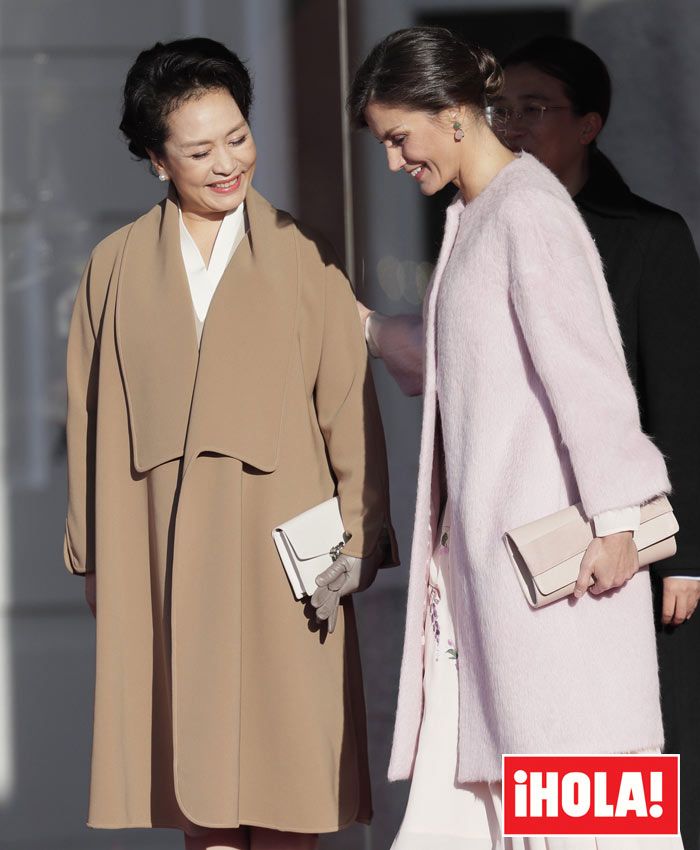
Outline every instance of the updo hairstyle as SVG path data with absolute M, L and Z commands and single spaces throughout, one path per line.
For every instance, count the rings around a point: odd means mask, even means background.
M 207 38 L 190 38 L 163 43 L 158 42 L 149 49 L 141 52 L 127 74 L 124 90 L 122 117 L 120 129 L 126 138 L 130 152 L 139 159 L 147 159 L 149 149 L 160 156 L 168 136 L 167 117 L 185 102 L 209 91 L 221 89 L 227 90 L 236 102 L 244 118 L 248 121 L 252 100 L 252 86 L 250 76 L 243 62 L 223 44 Z
M 498 62 L 490 51 L 475 44 L 467 43 L 445 28 L 424 26 L 399 30 L 389 35 L 373 48 L 355 75 L 348 99 L 348 108 L 353 125 L 358 129 L 366 126 L 364 111 L 370 103 L 375 102 L 394 107 L 400 106 L 413 110 L 434 113 L 457 106 L 466 105 L 479 110 L 485 109 L 500 92 L 503 84 L 503 74 Z

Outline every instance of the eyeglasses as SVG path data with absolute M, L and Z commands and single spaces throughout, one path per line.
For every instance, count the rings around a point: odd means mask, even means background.
M 514 120 L 527 127 L 533 127 L 540 123 L 548 112 L 571 109 L 571 105 L 545 105 L 532 103 L 517 109 L 505 106 L 492 106 L 487 109 L 487 117 L 494 130 L 507 130 Z

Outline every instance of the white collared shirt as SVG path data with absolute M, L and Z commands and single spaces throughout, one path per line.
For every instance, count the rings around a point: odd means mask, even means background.
M 179 210 L 180 240 L 182 257 L 189 284 L 196 321 L 198 342 L 200 341 L 205 319 L 214 294 L 224 272 L 237 248 L 245 235 L 245 206 L 242 202 L 236 209 L 226 214 L 221 223 L 212 251 L 208 267 L 204 261 L 199 250 L 183 219 L 181 210 Z

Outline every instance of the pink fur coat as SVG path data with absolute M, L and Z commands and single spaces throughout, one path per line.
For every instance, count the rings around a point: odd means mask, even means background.
M 459 781 L 498 781 L 503 753 L 613 753 L 660 747 L 663 741 L 649 575 L 644 569 L 618 591 L 599 597 L 588 594 L 533 611 L 523 596 L 502 541 L 503 532 L 581 500 L 588 516 L 644 502 L 670 489 L 663 457 L 641 430 L 635 395 L 626 371 L 619 333 L 598 252 L 570 197 L 556 178 L 530 155 L 524 154 L 504 168 L 477 198 L 466 205 L 459 196 L 449 208 L 439 261 L 425 302 L 424 405 L 417 500 L 399 701 L 389 777 L 397 780 L 411 776 L 422 716 L 422 645 L 428 564 L 434 546 L 438 507 L 434 448 L 438 405 L 442 425 L 451 513 L 450 546 L 459 659 Z M 416 391 L 410 374 L 386 356 L 389 367 L 408 391 Z M 390 349 L 402 335 L 386 326 L 382 331 Z M 415 320 L 409 320 L 406 339 L 415 338 Z

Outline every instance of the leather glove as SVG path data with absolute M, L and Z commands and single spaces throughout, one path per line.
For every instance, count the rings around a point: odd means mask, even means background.
M 349 594 L 367 589 L 375 579 L 380 565 L 383 561 L 385 553 L 383 545 L 379 545 L 373 554 L 364 558 L 359 558 L 344 554 L 339 555 L 330 567 L 315 578 L 318 588 L 311 598 L 311 603 L 314 608 L 317 621 L 327 621 L 329 634 L 333 632 L 336 625 L 340 600 Z

